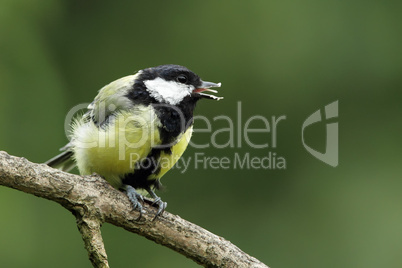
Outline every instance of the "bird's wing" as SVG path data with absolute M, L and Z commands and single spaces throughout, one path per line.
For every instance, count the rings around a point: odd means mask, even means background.
M 133 105 L 131 101 L 125 96 L 134 84 L 136 75 L 131 75 L 129 76 L 123 77 L 110 83 L 102 88 L 92 103 L 88 106 L 88 110 L 76 124 L 79 122 L 83 123 L 92 120 L 99 127 L 108 122 L 110 116 L 122 110 L 129 110 Z M 65 152 L 63 152 L 44 163 L 52 167 L 65 171 L 71 170 L 76 164 L 73 158 L 72 143 L 70 142 L 60 150 Z
M 121 110 L 127 110 L 131 108 L 133 104 L 126 96 L 133 85 L 135 81 L 136 75 L 132 75 L 123 77 L 110 83 L 102 88 L 97 95 L 94 100 L 88 107 L 88 112 L 83 116 L 89 116 L 93 120 L 96 125 L 101 126 L 108 121 L 109 116 L 113 115 Z

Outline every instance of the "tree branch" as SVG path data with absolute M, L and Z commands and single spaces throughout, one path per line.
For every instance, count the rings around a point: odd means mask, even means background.
M 81 234 L 84 241 L 85 247 L 87 249 L 90 261 L 91 261 L 94 267 L 109 267 L 106 253 L 100 228 L 101 224 L 99 220 L 95 218 L 84 216 L 80 213 L 76 215 L 77 223 L 78 228 Z
M 245 253 L 228 241 L 198 226 L 165 211 L 156 221 L 152 221 L 156 209 L 148 204 L 144 204 L 145 213 L 140 221 L 136 221 L 139 215 L 137 211 L 133 211 L 131 204 L 125 194 L 115 189 L 103 179 L 97 175 L 81 176 L 67 173 L 51 168 L 44 164 L 38 164 L 32 163 L 25 159 L 8 155 L 6 152 L 0 152 L 0 184 L 15 189 L 57 202 L 74 214 L 77 220 L 77 224 L 82 236 L 91 261 L 94 267 L 109 267 L 107 257 L 100 230 L 102 223 L 107 222 L 143 236 L 159 244 L 166 246 L 207 267 L 267 267 L 265 264 Z

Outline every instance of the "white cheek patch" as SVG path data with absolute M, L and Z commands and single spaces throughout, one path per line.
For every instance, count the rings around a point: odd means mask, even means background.
M 182 101 L 184 97 L 189 96 L 194 89 L 195 86 L 182 84 L 174 81 L 167 81 L 159 77 L 153 80 L 149 80 L 143 81 L 150 95 L 160 102 L 166 102 L 172 105 L 175 105 Z

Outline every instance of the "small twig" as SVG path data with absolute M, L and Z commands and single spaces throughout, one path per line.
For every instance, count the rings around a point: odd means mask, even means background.
M 108 267 L 107 257 L 100 231 L 100 227 L 104 221 L 123 228 L 131 232 L 136 233 L 165 246 L 166 246 L 207 267 L 267 267 L 265 264 L 245 253 L 228 241 L 194 224 L 180 218 L 165 211 L 156 221 L 152 221 L 156 209 L 144 203 L 144 214 L 141 221 L 134 220 L 140 215 L 136 211 L 132 211 L 131 204 L 126 195 L 115 189 L 103 179 L 97 175 L 87 176 L 79 176 L 53 169 L 43 164 L 34 164 L 23 158 L 11 156 L 4 152 L 0 152 L 0 184 L 15 189 L 57 202 L 70 211 L 76 216 L 78 227 L 81 233 L 91 261 L 94 267 Z

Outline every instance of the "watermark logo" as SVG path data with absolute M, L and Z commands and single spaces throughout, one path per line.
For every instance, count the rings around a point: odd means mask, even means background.
M 186 121 L 186 117 L 180 109 L 175 106 L 164 104 L 156 104 L 151 107 L 139 106 L 130 111 L 121 111 L 119 107 L 101 102 L 96 104 L 80 104 L 72 108 L 67 115 L 65 122 L 66 133 L 70 132 L 71 146 L 84 152 L 96 148 L 95 152 L 106 157 L 115 157 L 117 161 L 126 161 L 130 164 L 130 168 L 157 169 L 169 169 L 176 163 L 175 167 L 185 172 L 192 162 L 195 169 L 246 169 L 285 170 L 287 166 L 287 159 L 278 150 L 278 144 L 284 142 L 278 136 L 278 130 L 286 121 L 287 115 L 251 115 L 247 118 L 243 115 L 242 102 L 237 102 L 233 116 L 220 114 L 210 118 L 200 115 L 195 115 L 193 132 L 204 138 L 201 143 L 200 140 L 189 140 L 192 131 L 187 132 L 193 121 Z M 338 166 L 338 100 L 316 111 L 306 118 L 302 126 L 302 144 L 309 153 L 318 159 L 333 167 Z M 158 117 L 158 112 L 162 111 L 181 123 L 174 127 L 179 127 L 180 139 L 186 139 L 188 146 L 196 149 L 194 156 L 177 154 L 151 159 L 147 157 L 149 150 L 157 148 L 169 148 L 177 144 L 177 139 L 168 144 L 161 144 L 160 131 L 162 123 Z M 307 144 L 305 138 L 305 131 L 308 127 L 326 120 L 326 144 L 324 153 L 314 149 Z M 200 151 L 211 147 L 226 150 L 225 156 L 210 156 Z M 88 106 L 90 112 L 84 114 L 82 110 Z M 215 124 L 220 124 L 220 128 L 214 128 Z
M 321 108 L 309 116 L 304 122 L 302 126 L 302 141 L 303 145 L 308 152 L 315 157 L 320 160 L 329 165 L 334 167 L 338 166 L 338 143 L 339 139 L 338 128 L 338 122 L 326 124 L 326 140 L 325 153 L 322 153 L 312 148 L 306 144 L 304 134 L 305 128 L 314 124 L 322 121 Z M 325 106 L 324 111 L 325 116 L 325 120 L 338 117 L 338 100 Z

